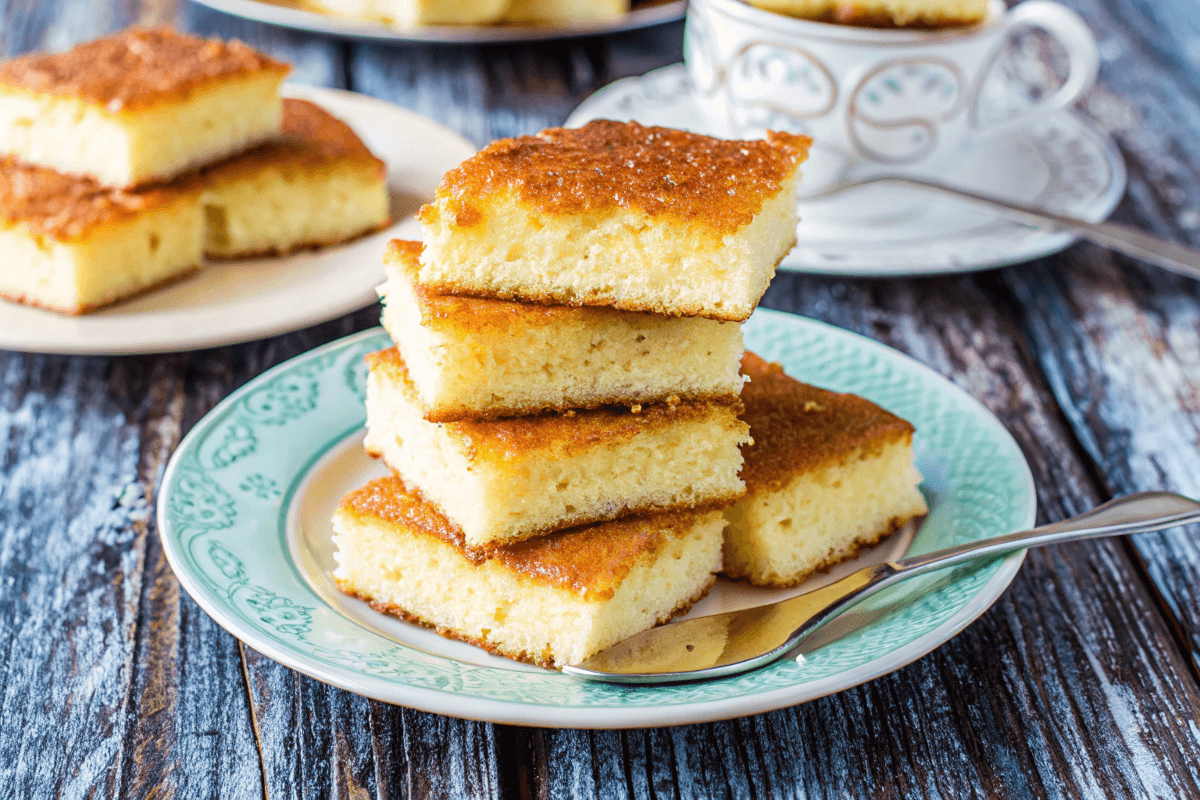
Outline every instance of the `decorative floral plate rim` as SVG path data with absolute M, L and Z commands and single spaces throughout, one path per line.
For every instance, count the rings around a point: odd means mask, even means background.
M 301 355 L 259 376 L 223 400 L 186 435 L 167 466 L 158 503 L 159 534 L 168 560 L 185 590 L 222 626 L 260 652 L 311 677 L 383 701 L 452 716 L 521 725 L 610 728 L 673 725 L 742 716 L 789 706 L 848 688 L 905 666 L 955 635 L 993 604 L 1018 570 L 1024 554 L 1017 554 L 960 577 L 901 585 L 879 598 L 880 619 L 813 651 L 745 675 L 705 683 L 650 687 L 612 686 L 586 682 L 546 670 L 499 669 L 468 663 L 400 644 L 362 627 L 332 607 L 306 582 L 288 547 L 288 523 L 307 475 L 324 456 L 363 426 L 364 355 L 389 343 L 378 328 L 348 337 Z M 931 512 L 913 541 L 912 553 L 1025 528 L 1034 523 L 1035 501 L 1032 476 L 1017 444 L 994 416 L 962 390 L 910 358 L 859 335 L 793 315 L 761 310 L 745 325 L 747 347 L 781 363 L 798 378 L 867 396 L 915 422 L 917 459 L 925 474 Z
M 806 273 L 870 277 L 940 274 L 989 269 L 1021 263 L 1060 252 L 1077 240 L 1069 233 L 1040 230 L 959 207 L 969 220 L 949 234 L 938 216 L 913 217 L 891 212 L 872 214 L 856 225 L 851 210 L 862 205 L 871 192 L 890 193 L 874 205 L 893 206 L 915 197 L 925 208 L 942 202 L 911 188 L 877 187 L 845 193 L 816 201 L 800 198 L 796 246 L 783 260 L 778 269 Z M 1058 110 L 1011 125 L 978 140 L 977 147 L 964 155 L 959 181 L 967 188 L 986 193 L 1004 193 L 996 187 L 1013 183 L 1037 187 L 1037 191 L 1021 191 L 1015 199 L 1096 223 L 1108 217 L 1124 195 L 1128 175 L 1120 151 L 1110 137 L 1071 110 Z M 570 114 L 564 125 L 573 128 L 597 118 L 628 120 L 711 133 L 691 95 L 691 83 L 683 64 L 673 64 L 641 75 L 620 79 L 595 91 Z M 1027 159 L 988 166 L 989 148 L 1001 140 Z M 1025 163 L 1031 172 L 1039 174 L 1028 159 L 1041 160 L 1045 185 L 1015 177 L 1014 163 Z M 885 238 L 893 230 L 898 238 Z M 787 127 L 781 120 L 774 127 Z

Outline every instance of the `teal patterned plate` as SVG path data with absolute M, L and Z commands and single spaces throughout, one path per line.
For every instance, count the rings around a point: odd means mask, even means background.
M 638 687 L 591 683 L 503 659 L 378 613 L 336 591 L 331 580 L 330 516 L 340 496 L 381 472 L 362 452 L 365 380 L 363 355 L 390 343 L 380 329 L 339 340 L 290 360 L 247 384 L 218 405 L 187 435 L 168 465 L 158 506 L 159 528 L 166 555 L 185 590 L 222 626 L 259 651 L 314 678 L 380 700 L 453 716 L 522 725 L 613 728 L 682 724 L 747 715 L 808 701 L 882 676 L 928 653 L 963 629 L 995 601 L 1021 566 L 1020 553 L 977 569 L 905 583 L 853 609 L 803 653 L 752 673 L 698 684 Z M 1029 468 L 1012 437 L 982 405 L 923 365 L 865 338 L 797 316 L 759 309 L 745 327 L 746 345 L 806 382 L 861 394 L 915 423 L 915 447 L 931 512 L 914 534 L 899 535 L 863 556 L 858 564 L 1029 528 L 1035 517 L 1035 497 Z M 767 601 L 781 595 L 721 582 L 696 613 Z

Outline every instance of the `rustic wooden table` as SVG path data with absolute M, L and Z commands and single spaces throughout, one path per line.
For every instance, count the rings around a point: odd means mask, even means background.
M 261 342 L 194 353 L 116 359 L 0 353 L 0 652 L 5 653 L 0 690 L 0 794 L 6 797 L 484 797 L 1200 797 L 1200 542 L 1183 530 L 1034 551 L 1004 597 L 969 629 L 932 654 L 873 683 L 794 708 L 715 724 L 622 732 L 525 729 L 456 720 L 370 701 L 301 676 L 238 643 L 184 595 L 164 559 L 151 512 L 166 459 L 187 429 L 232 389 L 292 355 L 376 323 L 375 308 L 333 322 Z M 778 275 L 763 303 L 856 330 L 913 355 L 985 402 L 1013 432 L 1034 468 L 1042 520 L 1056 520 L 1131 490 L 1167 488 L 1200 495 L 1200 286 L 1081 244 L 1056 257 L 978 275 L 883 281 Z M 375 94 L 435 118 L 479 144 L 559 123 L 588 94 L 612 80 L 680 60 L 681 25 L 630 34 L 524 46 L 377 46 L 351 43 L 252 24 L 177 0 L 1 0 L 0 54 L 62 48 L 131 23 L 168 21 L 201 34 L 240 37 L 296 65 L 297 80 Z M 1200 245 L 1200 17 L 1194 0 L 1067 0 L 1095 29 L 1104 60 L 1099 83 L 1082 104 L 1083 112 L 1118 140 L 1132 177 L 1115 219 Z

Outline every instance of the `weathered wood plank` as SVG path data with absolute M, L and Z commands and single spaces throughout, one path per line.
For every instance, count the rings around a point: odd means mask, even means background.
M 1191 722 L 1200 711 L 1200 692 L 1163 619 L 1120 543 L 1104 542 L 1034 551 L 1012 586 L 991 611 L 949 643 L 913 665 L 857 689 L 801 706 L 737 721 L 648 732 L 529 731 L 529 748 L 539 755 L 534 781 L 537 797 L 697 797 L 751 796 L 826 797 L 1194 796 L 1200 733 Z M 839 280 L 782 274 L 775 280 L 763 304 L 825 319 L 903 349 L 954 380 L 990 407 L 1016 436 L 1035 471 L 1043 520 L 1078 513 L 1102 499 L 1079 452 L 1072 447 L 1066 426 L 1002 301 L 984 282 L 971 277 L 892 282 Z
M 378 771 L 379 797 L 413 798 L 456 798 L 513 797 L 513 792 L 506 785 L 505 744 L 499 741 L 503 727 L 489 724 L 465 721 L 373 702 L 370 706 L 370 720 Z
M 0 57 L 9 58 L 31 51 L 56 51 L 68 49 L 76 44 L 138 22 L 138 9 L 124 3 L 82 3 L 71 0 L 3 0 L 0 4 Z
M 248 781 L 253 797 L 259 771 L 244 693 L 217 707 L 211 700 L 222 685 L 238 685 L 240 665 L 235 648 L 212 643 L 217 626 L 203 613 L 159 614 L 147 610 L 144 598 L 162 593 L 163 564 L 150 528 L 151 507 L 147 497 L 178 432 L 147 436 L 176 412 L 167 368 L 142 359 L 91 359 L 2 354 L 0 360 L 5 479 L 0 487 L 0 573 L 0 602 L 5 610 L 0 645 L 6 654 L 1 702 L 6 725 L 0 740 L 3 794 L 83 796 L 97 790 L 109 795 L 138 796 L 140 756 L 168 754 L 156 783 L 236 796 Z
M 0 783 L 34 797 L 52 794 L 275 796 L 489 796 L 511 793 L 563 796 L 1189 796 L 1196 786 L 1198 691 L 1124 548 L 1108 543 L 1033 554 L 1014 587 L 980 622 L 929 658 L 866 687 L 794 709 L 716 725 L 621 733 L 543 732 L 467 723 L 368 702 L 309 680 L 240 647 L 179 591 L 158 546 L 148 513 L 165 457 L 180 435 L 228 391 L 286 357 L 375 322 L 369 311 L 315 329 L 240 347 L 149 359 L 52 359 L 0 354 L 0 426 L 8 442 L 0 500 L 0 644 L 9 655 L 0 702 L 11 729 L 0 737 Z M 1076 433 L 1095 463 L 1120 465 L 1120 437 L 1065 400 L 1087 396 L 1093 369 L 1110 378 L 1126 366 L 1105 336 L 1146 297 L 1128 289 L 1100 297 L 1113 303 L 1074 363 L 1055 369 L 1046 354 L 1071 325 L 1072 286 L 1036 283 L 1020 270 L 992 278 L 890 283 L 781 278 L 767 303 L 821 317 L 907 349 L 983 398 L 1017 434 L 1034 463 L 1045 513 L 1053 518 L 1084 509 L 1114 487 L 1096 486 L 1021 341 L 1026 332 Z M 607 81 L 678 59 L 678 30 L 517 48 L 365 47 L 259 26 L 173 0 L 100 4 L 4 3 L 3 53 L 64 46 L 134 21 L 172 20 L 206 35 L 236 35 L 295 63 L 300 81 L 355 87 L 428 113 L 479 143 L 556 124 L 586 95 Z M 1130 122 L 1129 88 L 1107 82 L 1087 105 L 1117 130 L 1132 161 L 1150 154 L 1133 187 L 1146 220 L 1173 234 L 1200 228 L 1200 213 L 1188 214 L 1195 174 L 1182 133 L 1143 134 Z M 1134 59 L 1177 65 L 1185 35 L 1143 39 Z M 1191 290 L 1153 285 L 1152 323 L 1191 301 Z M 1190 109 L 1171 112 L 1169 95 L 1150 117 L 1171 133 L 1200 128 Z M 1177 586 L 1173 555 L 1147 561 L 1160 586 Z M 1163 404 L 1172 419 L 1193 415 L 1187 395 Z M 1114 274 L 1107 266 L 1083 283 L 1097 292 Z M 1022 306 L 1022 329 L 1011 323 L 1014 296 Z M 1191 376 L 1191 339 L 1186 354 L 1177 368 Z M 1169 468 L 1196 462 L 1187 453 Z M 1163 13 L 1138 5 L 1143 18 Z M 83 666 L 73 675 L 55 664 Z
M 1200 407 L 1196 387 L 1200 380 L 1200 286 L 1091 246 L 1078 246 L 1054 261 L 1003 272 L 1004 285 L 1020 304 L 1022 328 L 1076 437 L 1091 458 L 1108 494 L 1122 494 L 1142 489 L 1167 488 L 1200 497 Z M 1115 217 L 1173 240 L 1200 244 L 1200 162 L 1193 140 L 1200 125 L 1200 70 L 1195 69 L 1195 49 L 1200 46 L 1200 20 L 1182 4 L 1152 4 L 1128 0 L 1074 0 L 1102 41 L 1106 60 L 1101 83 L 1085 107 L 1119 142 L 1130 169 L 1130 190 Z M 1196 537 L 1170 532 L 1133 537 L 1133 544 L 1176 623 L 1182 645 L 1190 652 L 1195 674 L 1200 675 L 1200 548 Z

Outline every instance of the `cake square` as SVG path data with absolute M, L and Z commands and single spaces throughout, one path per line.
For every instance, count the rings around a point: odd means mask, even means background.
M 747 425 L 736 417 L 741 408 L 739 401 L 695 401 L 627 408 L 614 407 L 485 421 L 471 420 L 441 423 L 426 422 L 403 360 L 395 348 L 368 355 L 366 449 L 400 475 L 407 485 L 438 506 L 448 519 L 462 530 L 466 547 L 483 552 L 502 543 L 591 522 L 615 519 L 628 514 L 726 505 L 742 495 L 740 444 L 747 440 Z
M 0 65 L 0 152 L 63 172 L 89 176 L 103 184 L 124 187 L 165 180 L 207 163 L 229 156 L 279 134 L 282 110 L 279 88 L 290 67 L 266 57 L 238 41 L 203 40 L 162 28 L 136 28 L 83 44 L 60 54 L 31 54 Z
M 205 254 L 220 259 L 286 254 L 296 250 L 335 244 L 384 228 L 390 221 L 385 164 L 374 156 L 349 125 L 307 100 L 284 98 L 281 137 L 205 170 L 206 190 L 204 201 L 207 227 Z
M 749 380 L 741 394 L 753 444 L 744 446 L 746 495 L 726 511 L 724 572 L 731 577 L 746 578 L 755 585 L 780 587 L 797 584 L 812 574 L 854 557 L 862 547 L 873 545 L 929 510 L 918 487 L 922 479 L 912 460 L 913 425 L 859 396 L 836 393 L 801 383 L 783 373 L 782 368 L 747 352 L 742 367 Z
M 585 526 L 501 548 L 486 560 L 465 552 L 458 529 L 435 508 L 393 476 L 379 479 L 344 497 L 334 517 L 335 579 L 343 592 L 369 602 L 376 610 L 436 629 L 442 635 L 476 644 L 496 654 L 549 667 L 576 664 L 618 642 L 686 611 L 708 591 L 721 564 L 721 511 L 662 514 Z
M 953 27 L 977 24 L 987 18 L 988 0 L 747 0 L 750 4 L 762 9 L 805 19 L 874 27 L 905 27 L 926 28 Z
M 738 323 L 620 311 L 608 308 L 576 308 L 438 294 L 419 284 L 417 276 L 421 243 L 392 241 L 384 258 L 389 280 L 379 289 L 384 303 L 382 323 L 397 344 L 427 420 L 441 422 L 467 418 L 489 418 L 620 404 L 631 405 L 675 400 L 736 399 L 743 383 L 740 368 L 742 333 Z
M 313 5 L 332 14 L 361 18 L 375 19 L 402 27 L 410 27 L 424 25 L 477 25 L 499 22 L 509 5 L 509 0 L 412 0 L 313 0 Z
M 806 137 L 772 131 L 764 141 L 727 141 L 671 129 L 600 120 L 578 129 L 552 128 L 535 135 L 497 141 L 446 174 L 432 201 L 419 211 L 425 249 L 420 262 L 419 282 L 437 292 L 577 306 L 609 306 L 623 310 L 740 321 L 748 318 L 796 236 L 796 183 L 811 140 Z
M 0 250 L 6 254 L 0 265 L 0 297 L 69 314 L 77 314 L 104 306 L 189 274 L 200 267 L 203 236 L 203 217 L 200 200 L 202 188 L 197 180 L 184 179 L 174 184 L 136 191 L 106 188 L 88 179 L 69 176 L 44 168 L 19 163 L 11 158 L 0 158 Z

